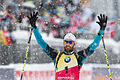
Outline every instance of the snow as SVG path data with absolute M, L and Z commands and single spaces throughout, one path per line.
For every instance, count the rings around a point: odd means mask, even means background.
M 26 64 L 25 67 L 25 71 L 47 71 L 54 70 L 54 64 L 52 63 L 47 63 L 43 64 Z M 22 70 L 23 68 L 23 64 L 10 64 L 10 66 L 15 66 L 13 67 L 17 70 Z
M 21 30 L 17 30 L 13 32 L 12 31 L 13 36 L 17 39 L 28 39 L 29 35 L 28 37 L 29 33 L 27 31 Z
M 13 32 L 12 33 L 16 39 L 28 39 L 30 34 L 30 32 L 29 31 L 21 30 L 17 30 Z M 52 32 L 48 37 L 46 33 L 41 33 L 41 34 L 44 40 L 45 39 L 47 38 L 52 40 L 53 39 Z M 32 38 L 30 39 L 35 40 L 35 38 L 32 34 Z
M 114 1 L 110 0 L 111 1 L 106 1 L 106 2 L 102 0 L 92 0 L 90 1 L 91 5 L 90 7 L 94 9 L 95 13 L 105 13 L 110 17 L 114 17 L 115 15 L 113 13 L 118 10 L 114 9 L 115 5 L 114 6 L 114 7 L 112 6 Z M 94 70 L 92 69 L 97 68 L 102 68 L 102 70 L 104 70 L 103 68 L 107 69 L 107 64 L 98 64 L 91 63 L 87 64 L 83 64 L 83 67 L 82 67 L 80 80 L 86 80 L 87 77 L 87 80 L 91 80 L 93 76 L 93 74 L 92 74 Z M 26 64 L 24 70 L 29 72 L 30 71 L 34 72 L 36 71 L 40 72 L 39 71 L 47 72 L 54 71 L 54 64 L 52 63 L 37 64 L 31 63 L 33 64 Z M 56 46 L 64 47 L 63 46 L 63 39 L 55 38 L 53 36 L 52 31 L 48 36 L 46 33 L 40 32 L 44 40 L 51 45 Z M 104 41 L 105 41 L 106 48 L 110 48 L 114 54 L 117 54 L 120 58 L 120 41 L 118 42 L 117 42 L 110 38 L 106 39 L 105 37 Z M 18 44 L 19 43 L 23 43 L 19 40 L 27 42 L 29 38 L 30 32 L 28 31 L 21 30 L 17 30 L 12 32 L 13 35 L 16 39 Z M 17 71 L 21 72 L 23 68 L 24 63 L 18 64 L 20 63 L 16 64 L 2 65 L 0 65 L 0 73 L 3 73 L 1 69 L 14 69 L 15 75 L 16 71 Z M 93 41 L 95 39 L 86 39 L 78 38 L 76 44 L 77 47 L 84 46 L 84 45 L 86 46 L 90 45 Z M 82 19 L 83 23 L 84 22 L 91 16 L 92 12 L 89 8 L 85 8 L 84 17 Z M 110 68 L 114 69 L 115 67 L 116 71 L 112 71 L 112 74 L 115 73 L 119 74 L 117 75 L 119 76 L 120 64 L 116 64 L 110 64 Z M 35 5 L 30 1 L 31 2 L 25 2 L 21 5 L 24 7 L 27 7 L 36 9 L 37 11 L 37 6 Z M 92 25 L 91 29 L 92 31 L 96 30 L 96 33 L 99 27 L 96 26 L 100 26 L 94 22 L 90 24 Z M 35 42 L 37 45 L 37 42 L 33 33 L 31 40 Z M 79 0 L 73 0 L 74 4 L 78 5 Z M 60 23 L 61 21 L 61 19 L 57 18 L 56 21 L 56 23 Z M 101 40 L 100 46 L 97 48 L 103 48 L 103 44 Z M 109 60 L 111 59 L 116 60 L 117 59 L 120 63 L 119 58 L 117 58 L 113 59 L 114 58 L 108 58 Z M 23 21 L 25 27 L 27 23 L 25 23 L 27 18 L 24 20 Z M 107 77 L 110 77 L 107 75 L 108 71 L 107 70 L 105 73 L 106 78 Z M 44 74 L 45 79 L 46 77 L 52 80 L 53 80 Z M 17 80 L 21 80 L 18 77 L 18 75 L 14 76 L 17 77 Z M 3 16 L 3 14 L 0 10 L 0 15 Z M 69 9 L 73 10 L 71 9 L 76 9 L 76 7 L 74 7 Z M 33 80 L 39 80 L 39 78 L 37 79 L 30 79 Z M 99 56 L 101 60 L 102 58 L 103 60 L 102 56 Z M 36 77 L 36 75 L 32 75 L 32 77 Z M 3 7 L 7 6 L 8 5 L 4 5 Z M 69 5 L 68 8 L 72 6 L 70 5 Z M 11 50 L 9 47 L 8 51 Z M 40 53 L 35 53 L 35 55 L 38 54 Z M 96 59 L 94 58 L 93 60 L 95 61 Z M 98 71 L 99 73 L 99 69 L 95 71 Z M 0 80 L 1 78 L 1 74 L 0 75 Z M 6 0 L 4 1 L 6 2 L 8 1 Z M 52 0 L 49 0 L 48 4 L 49 2 Z M 106 5 L 108 6 L 110 7 L 106 7 Z M 110 55 L 110 57 L 114 57 L 112 56 Z M 66 14 L 68 14 L 70 16 L 67 12 Z M 17 25 L 17 23 L 14 24 Z M 29 74 L 28 72 L 27 76 Z M 105 3 L 108 2 L 107 4 Z M 65 16 L 64 17 L 66 20 Z M 7 55 L 2 55 L 5 56 Z M 98 58 L 97 59 L 99 62 Z M 41 77 L 40 74 L 39 76 Z M 120 78 L 118 79 L 119 80 L 120 80 Z M 38 0 L 40 1 L 42 0 Z M 5 3 L 7 4 L 9 3 Z M 21 45 L 20 47 L 22 47 Z M 0 49 L 2 49 L 1 47 Z M 20 51 L 19 49 L 18 51 Z M 20 53 L 22 53 L 21 51 Z M 90 75 L 89 73 L 90 71 Z M 103 73 L 102 75 L 104 75 Z M 114 76 L 113 74 L 112 76 Z M 8 77 L 7 75 L 6 77 Z M 29 75 L 28 77 L 30 77 Z M 42 80 L 44 80 L 43 78 Z M 47 78 L 46 80 L 48 80 Z M 100 6 L 101 5 L 103 6 Z M 19 76 L 20 78 L 20 75 Z

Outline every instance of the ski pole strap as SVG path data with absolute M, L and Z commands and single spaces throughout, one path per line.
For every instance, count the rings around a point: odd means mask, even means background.
M 102 36 L 98 31 L 98 35 L 102 37 L 103 39 L 104 33 Z

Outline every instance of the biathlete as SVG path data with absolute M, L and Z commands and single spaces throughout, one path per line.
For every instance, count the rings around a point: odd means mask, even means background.
M 106 27 L 107 21 L 107 16 L 103 15 L 105 14 L 100 14 L 100 16 L 98 16 L 98 18 L 99 21 L 96 22 L 100 25 L 100 29 L 93 42 L 93 43 L 90 44 L 86 49 L 76 52 L 75 48 L 76 38 L 72 33 L 67 33 L 64 37 L 64 51 L 60 52 L 60 51 L 58 52 L 53 48 L 48 45 L 42 38 L 41 34 L 40 34 L 38 29 L 36 25 L 36 23 L 38 12 L 35 12 L 31 13 L 28 17 L 31 25 L 33 29 L 33 32 L 37 41 L 39 45 L 45 52 L 49 57 L 51 57 L 54 63 L 55 69 L 55 80 L 79 80 L 79 74 L 83 64 L 86 58 L 92 54 L 93 54 L 94 50 L 98 47 L 103 35 L 104 35 L 104 31 Z

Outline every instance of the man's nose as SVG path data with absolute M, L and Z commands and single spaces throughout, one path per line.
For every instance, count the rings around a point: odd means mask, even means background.
M 67 44 L 66 42 L 66 45 L 70 45 L 69 41 Z

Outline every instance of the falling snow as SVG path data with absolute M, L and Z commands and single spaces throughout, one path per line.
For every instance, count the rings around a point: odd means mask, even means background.
M 63 38 L 66 33 L 71 32 L 75 35 L 77 39 L 75 47 L 76 51 L 78 51 L 87 48 L 93 41 L 99 30 L 99 25 L 95 22 L 98 21 L 97 16 L 101 13 L 106 14 L 108 17 L 108 21 L 104 36 L 105 45 L 107 50 L 108 59 L 110 64 L 111 72 L 113 80 L 120 80 L 120 34 L 119 36 L 120 30 L 120 5 L 119 7 L 120 0 L 65 0 L 0 0 L 0 80 L 20 80 L 20 75 L 23 67 L 24 61 L 26 55 L 27 43 L 29 39 L 31 27 L 29 23 L 29 21 L 27 17 L 30 13 L 31 12 L 35 11 L 39 13 L 38 18 L 36 24 L 41 34 L 43 39 L 52 47 L 56 49 L 58 51 L 64 50 L 63 42 Z M 30 78 L 34 80 L 43 80 L 47 79 L 54 80 L 55 75 L 54 74 L 54 65 L 50 57 L 46 55 L 44 51 L 42 49 L 38 44 L 34 36 L 34 34 L 32 34 L 32 36 L 28 53 L 27 62 L 25 68 L 25 73 L 24 80 L 29 80 Z M 98 47 L 94 52 L 92 55 L 87 57 L 83 66 L 82 69 L 80 76 L 80 80 L 105 80 L 110 78 L 106 62 L 106 58 L 105 56 L 104 49 L 102 41 Z M 97 46 L 96 42 L 93 46 Z

